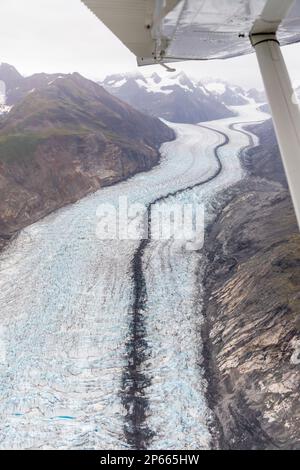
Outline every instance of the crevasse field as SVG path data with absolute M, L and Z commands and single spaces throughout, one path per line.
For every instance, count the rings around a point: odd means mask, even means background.
M 128 432 L 138 433 L 133 410 L 142 394 L 144 408 L 142 425 L 147 436 L 144 447 L 159 449 L 197 449 L 210 447 L 210 414 L 205 397 L 206 385 L 201 364 L 201 245 L 178 239 L 159 240 L 154 236 L 157 226 L 150 222 L 150 239 L 139 253 L 140 240 L 101 240 L 97 234 L 97 211 L 102 204 L 118 205 L 119 196 L 127 196 L 129 204 L 140 203 L 147 207 L 158 199 L 160 203 L 183 203 L 204 205 L 206 224 L 213 216 L 211 202 L 218 193 L 242 178 L 244 174 L 237 154 L 255 138 L 243 129 L 243 123 L 265 120 L 266 116 L 250 104 L 234 108 L 237 117 L 198 125 L 168 124 L 176 130 L 177 140 L 161 145 L 162 162 L 150 172 L 137 175 L 125 182 L 103 189 L 73 205 L 64 208 L 23 230 L 0 258 L 0 448 L 117 449 L 129 448 Z M 132 269 L 134 257 L 140 255 L 145 294 L 140 319 L 143 325 L 143 359 L 137 364 L 130 364 L 132 347 L 139 354 L 139 345 L 134 346 L 135 336 L 132 330 L 132 320 L 136 291 Z M 135 378 L 123 375 L 128 365 L 143 377 L 144 385 L 128 383 Z M 134 391 L 125 407 L 123 401 L 129 389 Z

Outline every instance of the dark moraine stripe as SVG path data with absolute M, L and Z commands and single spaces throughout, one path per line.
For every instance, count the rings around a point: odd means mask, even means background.
M 151 214 L 152 206 L 160 202 L 164 201 L 169 197 L 176 196 L 181 193 L 206 184 L 217 177 L 222 172 L 222 164 L 219 155 L 219 149 L 229 143 L 229 139 L 227 135 L 220 131 L 201 124 L 200 126 L 211 130 L 219 134 L 223 137 L 223 142 L 217 145 L 214 150 L 215 157 L 218 163 L 218 167 L 213 175 L 204 181 L 169 193 L 154 200 L 147 206 L 147 213 L 148 227 L 145 221 L 145 238 L 142 239 L 132 259 L 133 301 L 130 324 L 130 335 L 126 346 L 128 362 L 123 372 L 122 387 L 121 393 L 122 401 L 127 413 L 125 418 L 124 431 L 127 442 L 132 449 L 142 450 L 147 449 L 154 433 L 146 426 L 146 420 L 148 409 L 148 402 L 146 394 L 146 389 L 151 385 L 151 378 L 145 374 L 145 361 L 149 356 L 149 346 L 147 342 L 147 335 L 144 318 L 144 313 L 147 302 L 147 290 L 143 268 L 143 256 L 146 249 L 151 240 Z

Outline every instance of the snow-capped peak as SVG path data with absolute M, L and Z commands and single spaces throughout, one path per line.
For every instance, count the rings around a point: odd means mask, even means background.
M 159 75 L 156 71 L 149 76 L 141 74 L 112 75 L 107 77 L 101 84 L 109 89 L 119 88 L 124 85 L 128 85 L 129 82 L 133 82 L 140 88 L 142 88 L 149 93 L 154 93 L 171 94 L 175 89 L 180 89 L 183 91 L 190 92 L 195 90 L 195 84 L 184 72 L 174 73 L 169 73 L 165 72 L 163 75 Z
M 230 84 L 223 80 L 219 79 L 205 78 L 201 82 L 209 92 L 213 95 L 219 100 L 223 102 L 226 106 L 243 105 L 249 103 L 250 99 L 247 95 L 247 91 L 238 85 Z
M 171 72 L 161 70 L 149 73 L 149 69 L 139 73 L 129 74 L 117 74 L 108 76 L 101 84 L 110 93 L 143 112 L 175 122 L 196 122 L 232 116 L 235 111 L 230 107 L 248 104 L 252 102 L 258 102 L 259 94 L 253 90 L 249 93 L 240 87 L 218 79 L 196 79 L 186 75 L 183 71 Z

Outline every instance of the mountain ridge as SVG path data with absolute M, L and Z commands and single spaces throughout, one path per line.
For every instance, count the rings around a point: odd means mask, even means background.
M 99 84 L 112 94 L 127 102 L 132 106 L 141 111 L 146 112 L 153 116 L 160 117 L 172 122 L 195 123 L 207 120 L 223 118 L 234 116 L 234 112 L 227 107 L 203 86 L 198 84 L 183 72 L 167 75 L 161 78 L 156 71 L 151 76 L 146 77 L 140 73 L 132 74 L 115 74 L 107 77 Z
M 146 111 L 152 115 L 174 122 L 197 123 L 203 121 L 235 116 L 233 106 L 244 105 L 254 100 L 260 103 L 265 102 L 263 93 L 255 89 L 245 90 L 239 86 L 229 84 L 223 80 L 209 79 L 198 80 L 188 76 L 183 72 L 169 73 L 162 76 L 155 72 L 148 76 L 136 73 L 108 75 L 100 84 L 109 92 L 127 102 L 132 106 L 142 111 Z

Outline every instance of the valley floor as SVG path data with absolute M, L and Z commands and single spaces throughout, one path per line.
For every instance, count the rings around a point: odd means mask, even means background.
M 206 398 L 207 383 L 204 374 L 201 337 L 203 299 L 199 285 L 206 264 L 202 261 L 201 236 L 188 242 L 182 239 L 157 240 L 154 236 L 158 229 L 151 217 L 149 224 L 150 238 L 145 240 L 102 240 L 97 235 L 101 207 L 118 207 L 120 196 L 126 197 L 129 204 L 143 204 L 138 220 L 142 221 L 157 204 L 199 204 L 204 206 L 205 225 L 213 220 L 217 194 L 242 179 L 244 174 L 239 157 L 240 150 L 258 141 L 242 124 L 264 120 L 267 116 L 249 105 L 237 108 L 238 116 L 220 121 L 209 122 L 204 125 L 170 124 L 177 134 L 176 140 L 161 146 L 162 159 L 160 165 L 125 182 L 103 189 L 71 206 L 67 207 L 24 229 L 0 256 L 0 423 L 0 448 L 119 449 L 133 448 L 188 449 L 210 448 L 212 444 L 211 428 L 212 416 Z

